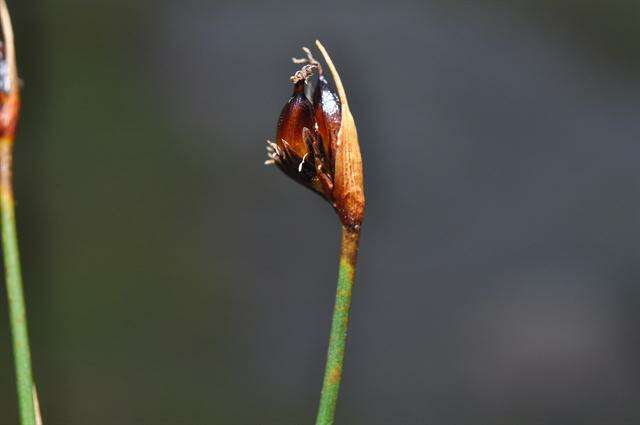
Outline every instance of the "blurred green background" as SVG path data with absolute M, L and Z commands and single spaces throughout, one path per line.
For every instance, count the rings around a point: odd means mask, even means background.
M 640 424 L 640 340 L 636 329 L 640 316 L 640 144 L 640 3 L 629 0 L 473 2 L 469 1 L 181 1 L 31 0 L 10 2 L 25 97 L 16 148 L 15 183 L 34 366 L 46 424 L 300 424 L 313 422 L 320 384 L 337 268 L 338 224 L 330 208 L 273 169 L 264 166 L 264 140 L 274 136 L 277 114 L 289 95 L 290 56 L 300 56 L 299 47 L 322 38 L 341 70 L 361 137 L 368 201 L 345 373 L 337 424 Z M 16 424 L 17 413 L 6 311 L 0 325 L 0 424 Z

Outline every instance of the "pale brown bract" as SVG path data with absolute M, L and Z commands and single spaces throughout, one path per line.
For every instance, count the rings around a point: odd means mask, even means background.
M 361 224 L 364 217 L 365 204 L 363 170 L 362 162 L 356 125 L 348 104 L 347 97 L 339 74 L 330 56 L 320 41 L 316 39 L 316 44 L 323 56 L 328 66 L 337 89 L 341 104 L 341 125 L 338 135 L 338 141 L 335 154 L 334 188 L 333 193 L 335 207 L 339 214 L 344 225 L 351 228 L 358 228 Z

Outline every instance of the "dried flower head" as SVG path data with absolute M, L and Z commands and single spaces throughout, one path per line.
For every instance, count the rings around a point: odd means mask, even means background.
M 2 33 L 4 42 L 0 43 L 0 138 L 6 138 L 13 139 L 19 115 L 20 102 L 19 89 L 19 80 L 17 72 L 13 32 L 11 28 L 9 15 L 5 2 L 0 3 L 0 20 L 2 23 Z
M 278 120 L 276 142 L 267 141 L 268 159 L 265 163 L 277 165 L 285 174 L 324 197 L 336 210 L 344 226 L 350 229 L 358 229 L 363 221 L 365 200 L 364 195 L 362 165 L 357 133 L 354 120 L 351 114 L 339 74 L 325 49 L 320 42 L 316 40 L 316 45 L 322 54 L 334 80 L 338 93 L 334 92 L 324 74 L 322 66 L 313 56 L 310 50 L 305 47 L 306 59 L 293 59 L 294 63 L 303 64 L 302 68 L 290 78 L 294 85 L 292 96 L 283 109 Z M 318 75 L 311 102 L 305 94 L 305 88 L 315 71 Z

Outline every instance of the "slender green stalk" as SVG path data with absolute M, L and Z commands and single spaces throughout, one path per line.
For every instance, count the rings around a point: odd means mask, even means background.
M 343 368 L 347 331 L 349 319 L 350 307 L 355 274 L 356 261 L 359 239 L 359 230 L 350 230 L 343 226 L 340 256 L 339 274 L 328 349 L 323 384 L 316 423 L 316 425 L 329 425 L 333 424 Z
M 13 344 L 17 389 L 20 413 L 20 424 L 25 425 L 35 425 L 35 412 L 32 393 L 33 387 L 30 352 L 20 263 L 16 230 L 13 193 L 12 186 L 12 139 L 2 138 L 0 142 L 0 210 L 2 225 L 2 238 L 6 283 Z

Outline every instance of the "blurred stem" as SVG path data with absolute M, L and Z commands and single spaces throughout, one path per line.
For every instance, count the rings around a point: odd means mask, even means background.
M 3 90 L 0 96 L 0 209 L 5 276 L 15 364 L 16 382 L 21 425 L 36 425 L 35 400 L 35 390 L 32 377 L 31 362 L 21 270 L 15 220 L 15 210 L 12 179 L 13 144 L 20 106 L 19 83 L 16 61 L 14 38 L 10 15 L 5 0 L 0 0 L 0 21 L 3 36 L 2 61 L 5 62 L 7 71 L 3 83 Z
M 339 274 L 328 349 L 323 384 L 316 423 L 316 425 L 329 425 L 333 424 L 343 368 L 347 330 L 348 326 L 352 291 L 355 275 L 356 261 L 360 234 L 358 230 L 352 230 L 343 226 L 340 255 Z
M 20 415 L 20 424 L 25 425 L 35 425 L 35 412 L 33 398 L 33 384 L 29 343 L 20 263 L 16 230 L 14 202 L 12 183 L 12 163 L 13 139 L 5 137 L 0 139 L 0 207 L 2 223 L 2 235 L 4 262 L 9 311 L 13 343 L 15 369 Z

